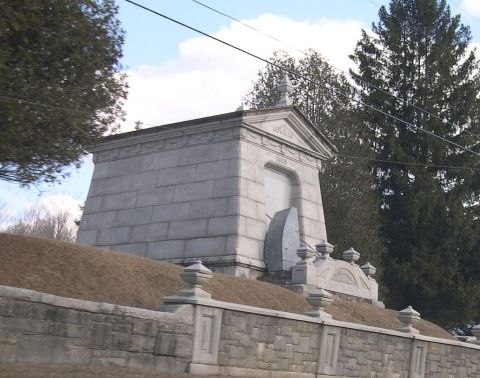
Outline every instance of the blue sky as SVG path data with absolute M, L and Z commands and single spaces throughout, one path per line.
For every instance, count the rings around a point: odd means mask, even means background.
M 122 127 L 124 131 L 132 130 L 136 121 L 141 121 L 145 127 L 198 117 L 233 111 L 242 102 L 242 97 L 250 87 L 257 71 L 263 64 L 239 53 L 121 0 L 116 0 L 120 7 L 119 17 L 126 34 L 122 64 L 129 76 L 130 94 L 125 106 L 128 119 Z M 348 57 L 359 37 L 361 28 L 368 29 L 377 19 L 379 6 L 389 2 L 378 0 L 249 0 L 238 1 L 200 0 L 208 5 L 232 16 L 287 43 L 283 45 L 207 9 L 190 0 L 137 0 L 137 2 L 266 58 L 276 49 L 282 48 L 297 56 L 300 54 L 287 45 L 300 49 L 313 48 L 319 51 L 336 67 L 346 70 L 350 64 Z M 35 202 L 57 202 L 73 209 L 85 200 L 93 170 L 91 159 L 87 155 L 81 169 L 68 169 L 70 177 L 55 185 L 40 185 L 28 188 L 0 181 L 0 198 L 5 201 L 9 210 L 14 213 Z M 471 27 L 474 44 L 480 43 L 480 0 L 449 0 L 453 14 L 461 13 L 463 22 Z

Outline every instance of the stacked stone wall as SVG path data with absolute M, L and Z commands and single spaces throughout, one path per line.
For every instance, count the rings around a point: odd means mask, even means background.
M 425 377 L 476 377 L 480 376 L 480 351 L 447 344 L 430 343 L 427 356 Z
M 408 377 L 408 373 L 410 368 L 410 360 L 412 345 L 412 340 L 408 338 L 395 337 L 391 335 L 387 335 L 350 329 L 342 329 L 340 340 L 339 354 L 338 359 L 338 374 L 349 377 L 390 377 L 396 373 L 398 377 Z
M 235 311 L 225 311 L 224 313 L 220 343 L 218 365 L 258 369 L 270 371 L 288 371 L 302 373 L 315 373 L 319 354 L 319 340 L 320 336 L 318 324 L 301 322 L 287 319 L 243 313 Z
M 174 296 L 165 298 L 166 304 L 156 311 L 64 298 L 23 289 L 0 286 L 0 363 L 40 363 L 113 364 L 117 366 L 155 368 L 160 371 L 197 373 L 209 376 L 219 374 L 246 377 L 393 377 L 400 378 L 445 377 L 467 378 L 480 376 L 480 346 L 459 342 L 336 321 L 212 300 L 208 298 Z
M 192 351 L 193 329 L 192 323 L 191 306 L 176 309 L 183 313 L 165 313 L 108 304 L 84 301 L 59 297 L 16 288 L 0 287 L 0 363 L 70 363 L 86 365 L 92 364 L 155 368 L 164 371 L 186 372 Z

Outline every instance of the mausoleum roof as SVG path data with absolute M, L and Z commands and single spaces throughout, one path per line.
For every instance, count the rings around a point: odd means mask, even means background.
M 241 122 L 247 122 L 261 129 L 261 125 L 255 123 L 262 123 L 266 118 L 279 119 L 283 118 L 303 125 L 308 132 L 304 137 L 314 139 L 322 144 L 328 151 L 328 155 L 332 155 L 338 152 L 336 148 L 333 144 L 319 129 L 319 127 L 312 123 L 306 115 L 298 108 L 292 105 L 267 108 L 258 109 L 238 110 L 233 112 L 221 114 L 161 125 L 133 131 L 106 136 L 99 141 L 96 146 L 100 145 L 106 142 L 120 141 L 125 139 L 147 137 L 166 132 L 178 131 L 185 128 L 192 128 L 205 125 L 222 127 L 227 122 L 238 122 L 240 126 Z M 264 117 L 260 121 L 257 117 Z M 94 145 L 91 150 L 96 150 Z

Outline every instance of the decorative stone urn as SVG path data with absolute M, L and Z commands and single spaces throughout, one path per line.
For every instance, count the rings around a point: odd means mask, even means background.
M 476 325 L 477 326 L 472 327 L 471 331 L 472 335 L 477 339 L 472 341 L 471 342 L 475 344 L 480 345 L 480 324 Z
M 306 299 L 309 304 L 315 309 L 306 313 L 306 315 L 323 319 L 329 319 L 333 317 L 324 311 L 327 306 L 333 302 L 333 296 L 327 291 L 323 289 L 319 289 L 309 293 Z
M 367 277 L 373 276 L 376 272 L 376 268 L 368 262 L 365 263 L 365 264 L 360 267 L 360 268 L 364 273 Z
M 324 240 L 323 240 L 314 247 L 316 247 L 316 251 L 320 254 L 322 259 L 327 259 L 325 260 L 331 259 L 330 255 L 334 250 L 334 246 L 326 241 Z
M 211 294 L 202 289 L 202 285 L 208 283 L 212 278 L 212 271 L 203 265 L 201 261 L 199 260 L 194 263 L 194 264 L 184 268 L 184 271 L 180 273 L 182 280 L 187 283 L 188 287 L 177 292 L 177 296 L 188 297 L 196 297 L 211 298 Z
M 420 319 L 420 315 L 421 314 L 416 311 L 410 306 L 408 306 L 408 307 L 400 311 L 399 312 L 397 317 L 399 321 L 403 323 L 403 326 L 398 329 L 397 330 L 402 332 L 414 334 L 419 334 L 420 332 L 416 329 L 411 326 L 416 322 L 416 321 Z
M 305 246 L 300 248 L 297 251 L 297 255 L 300 259 L 301 257 L 302 262 L 306 262 L 310 260 L 313 256 L 314 258 L 315 253 L 313 250 Z
M 343 252 L 342 255 L 344 260 L 352 264 L 354 264 L 360 257 L 360 253 L 355 250 L 354 249 L 352 246 L 351 248 Z

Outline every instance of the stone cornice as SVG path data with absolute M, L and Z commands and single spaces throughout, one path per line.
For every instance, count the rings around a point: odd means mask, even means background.
M 142 155 L 167 150 L 241 138 L 255 143 L 262 147 L 313 166 L 317 166 L 317 160 L 325 160 L 334 156 L 335 148 L 323 135 L 297 108 L 289 106 L 287 107 L 241 111 L 161 126 L 105 137 L 98 143 L 90 147 L 89 151 L 94 153 L 94 162 L 107 161 L 129 156 Z M 312 149 L 306 148 L 261 129 L 262 122 L 267 121 L 283 120 L 299 134 Z

